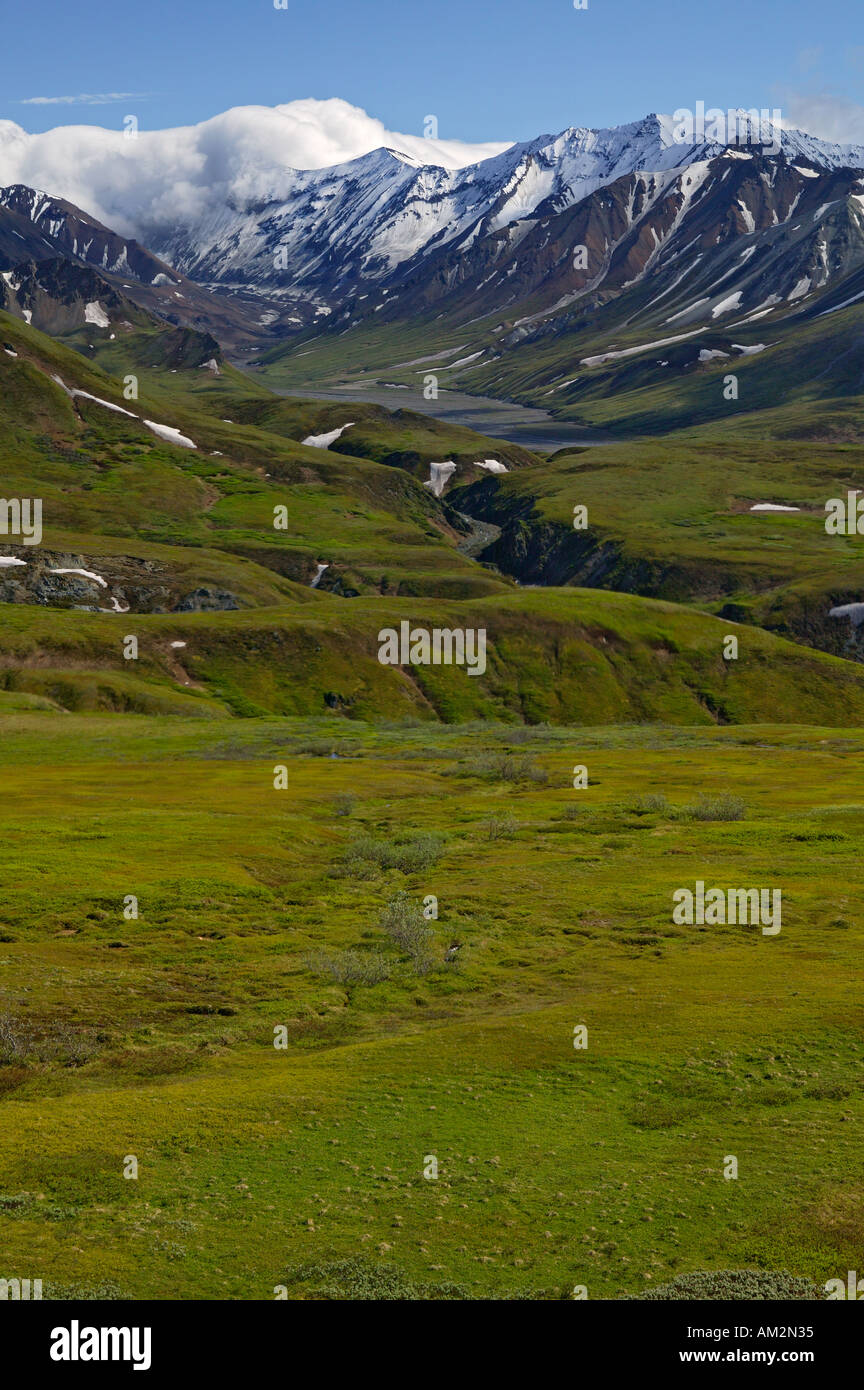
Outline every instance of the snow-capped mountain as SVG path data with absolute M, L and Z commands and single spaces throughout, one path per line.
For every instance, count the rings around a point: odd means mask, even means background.
M 641 318 L 682 325 L 799 301 L 858 270 L 864 260 L 864 181 L 858 169 L 826 169 L 776 156 L 725 150 L 711 158 L 693 162 L 683 169 L 625 174 L 559 211 L 553 198 L 539 205 L 530 217 L 473 235 L 411 260 L 389 282 L 388 296 L 374 295 L 369 302 L 382 321 L 435 308 L 464 322 L 499 313 L 512 323 L 508 342 L 529 336 L 544 319 L 597 310 L 622 296 L 634 302 Z M 370 310 L 355 300 L 344 314 L 362 318 Z
M 426 316 L 462 325 L 484 323 L 483 363 L 540 337 L 643 320 L 659 340 L 688 333 L 691 325 L 809 310 L 816 297 L 820 313 L 859 298 L 864 246 L 864 147 L 832 145 L 795 130 L 756 129 L 743 118 L 734 143 L 703 137 L 684 140 L 672 117 L 653 115 L 607 131 L 576 128 L 510 147 L 483 161 L 455 168 L 424 163 L 414 154 L 383 147 L 333 167 L 297 170 L 281 167 L 276 156 L 206 199 L 192 198 L 176 206 L 161 196 L 136 217 L 148 224 L 147 246 L 117 234 L 69 202 L 21 185 L 0 190 L 0 270 L 62 254 L 99 270 L 150 312 L 248 349 L 289 338 L 312 325 L 341 333 L 365 323 Z
M 29 283 L 33 264 L 65 260 L 74 265 L 90 267 L 111 282 L 112 291 L 128 297 L 142 308 L 171 323 L 206 332 L 213 331 L 222 343 L 249 347 L 260 341 L 267 323 L 278 324 L 279 312 L 265 313 L 259 299 L 216 298 L 166 264 L 136 240 L 121 236 L 72 203 L 22 185 L 0 188 L 0 270 L 8 287 L 13 271 L 16 280 Z M 18 301 L 13 298 L 2 307 L 17 313 Z
M 213 284 L 253 287 L 268 294 L 301 291 L 326 297 L 325 309 L 351 292 L 388 282 L 402 267 L 422 256 L 433 256 L 446 246 L 470 248 L 479 238 L 500 232 L 503 228 L 560 212 L 625 175 L 650 172 L 668 183 L 681 169 L 722 154 L 726 146 L 714 140 L 678 143 L 672 117 L 653 115 L 639 122 L 603 131 L 577 128 L 512 147 L 496 157 L 454 171 L 420 163 L 413 157 L 386 148 L 330 169 L 284 172 L 267 201 L 235 199 L 180 225 L 153 226 L 148 242 L 160 256 L 192 279 Z M 839 147 L 792 130 L 775 133 L 786 158 L 815 161 L 822 170 L 864 164 L 864 147 Z

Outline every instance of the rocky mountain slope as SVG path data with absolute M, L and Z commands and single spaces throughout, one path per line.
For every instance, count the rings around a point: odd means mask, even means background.
M 199 221 L 150 229 L 149 243 L 176 268 L 197 281 L 253 286 L 269 291 L 299 287 L 341 300 L 351 290 L 385 285 L 420 259 L 433 260 L 444 247 L 466 253 L 478 242 L 512 228 L 511 237 L 520 237 L 527 220 L 539 225 L 625 175 L 654 174 L 660 187 L 673 182 L 680 171 L 725 152 L 717 140 L 678 141 L 671 117 L 653 115 L 640 122 L 605 130 L 574 129 L 514 146 L 495 158 L 458 170 L 442 169 L 386 148 L 340 166 L 324 170 L 286 171 L 274 183 L 271 196 L 209 210 Z M 790 130 L 777 137 L 787 159 L 815 160 L 826 171 L 852 163 L 864 167 L 864 149 L 840 148 Z
M 0 188 L 0 270 L 8 287 L 12 273 L 20 281 L 22 265 L 52 261 L 90 267 L 112 287 L 112 292 L 174 325 L 215 333 L 225 346 L 255 346 L 268 336 L 268 325 L 279 323 L 281 308 L 268 313 L 258 297 L 211 295 L 133 239 L 119 235 L 73 204 L 22 184 Z
M 148 250 L 60 198 L 19 185 L 0 190 L 0 260 L 6 269 L 23 259 L 62 254 L 124 278 L 124 289 L 147 286 L 150 307 L 188 324 L 208 307 L 193 285 L 220 288 L 258 342 L 307 329 L 347 325 L 382 314 L 385 320 L 458 295 L 464 318 L 507 310 L 538 293 L 546 310 L 603 282 L 608 293 L 622 289 L 666 257 L 669 243 L 698 206 L 701 272 L 707 278 L 718 268 L 706 251 L 711 218 L 723 229 L 717 244 L 786 224 L 798 206 L 808 214 L 853 194 L 851 170 L 864 168 L 864 148 L 832 145 L 796 131 L 755 130 L 743 120 L 734 146 L 711 138 L 682 138 L 671 117 L 654 115 L 605 131 L 576 128 L 513 146 L 500 155 L 461 169 L 445 169 L 395 150 L 382 149 L 330 169 L 249 171 L 245 196 L 235 189 L 193 213 L 154 207 L 146 213 Z M 574 265 L 571 250 L 585 245 L 588 263 Z

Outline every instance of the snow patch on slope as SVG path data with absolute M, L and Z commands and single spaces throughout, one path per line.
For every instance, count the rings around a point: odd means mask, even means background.
M 430 478 L 423 485 L 431 490 L 436 498 L 440 498 L 448 481 L 456 470 L 456 465 L 453 461 L 430 462 Z
M 144 419 L 143 423 L 155 434 L 168 442 L 184 448 L 196 449 L 197 445 L 192 440 L 185 436 L 176 428 L 163 425 Z
M 357 422 L 349 422 L 343 426 L 326 433 L 318 435 L 312 435 L 307 437 L 301 441 L 304 446 L 326 449 L 333 443 L 337 441 L 347 429 Z
M 90 324 L 102 328 L 108 328 L 110 325 L 110 321 L 106 312 L 102 305 L 97 301 L 86 304 L 84 320 L 86 324 Z

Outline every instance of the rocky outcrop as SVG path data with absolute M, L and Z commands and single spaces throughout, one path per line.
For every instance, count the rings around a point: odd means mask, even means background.
M 123 613 L 221 611 L 238 609 L 242 606 L 234 594 L 213 586 L 201 585 L 189 590 L 189 580 L 172 573 L 170 567 L 153 560 L 121 555 L 94 555 L 46 550 L 40 547 L 3 546 L 0 552 L 0 603 L 35 604 L 56 608 L 73 608 L 96 612 Z

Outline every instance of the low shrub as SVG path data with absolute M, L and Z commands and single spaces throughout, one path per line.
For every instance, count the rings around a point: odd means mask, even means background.
M 365 952 L 352 950 L 335 952 L 317 951 L 309 954 L 305 961 L 306 967 L 314 974 L 327 977 L 341 985 L 375 985 L 389 978 L 391 971 L 390 962 L 378 951 Z
M 341 862 L 334 871 L 335 876 L 365 879 L 373 878 L 377 873 L 394 869 L 406 874 L 412 874 L 428 868 L 436 862 L 443 849 L 443 841 L 440 836 L 425 832 L 398 836 L 391 840 L 378 839 L 368 835 L 359 836 L 347 848 Z
M 548 780 L 548 774 L 526 754 L 488 752 L 478 755 L 468 760 L 459 770 L 459 774 L 480 778 L 485 780 L 518 783 L 531 782 L 537 784 L 545 784 Z
M 740 797 L 725 794 L 711 797 L 705 795 L 696 803 L 682 808 L 680 815 L 682 819 L 700 821 L 739 821 L 745 817 L 747 810 L 746 804 Z
M 507 813 L 502 815 L 494 816 L 482 824 L 486 839 L 493 841 L 512 838 L 518 830 L 518 823 L 511 814 Z
M 654 814 L 667 816 L 671 814 L 672 809 L 666 797 L 662 794 L 648 793 L 639 796 L 625 808 L 632 814 L 641 816 Z
M 0 1016 L 0 1064 L 58 1062 L 62 1065 L 72 1067 L 83 1065 L 97 1050 L 96 1041 L 92 1035 L 61 1020 L 42 1026 L 28 1020 L 17 1019 L 7 1014 Z
M 286 1282 L 295 1287 L 302 1286 L 306 1297 L 321 1301 L 387 1301 L 466 1300 L 471 1298 L 470 1292 L 462 1286 L 448 1283 L 432 1284 L 419 1284 L 397 1267 L 389 1264 L 374 1264 L 358 1257 L 305 1265 L 288 1274 Z
M 433 932 L 419 905 L 411 900 L 405 892 L 399 892 L 387 905 L 381 915 L 380 925 L 394 943 L 403 951 L 413 957 L 424 957 L 428 955 L 433 936 Z
M 808 1280 L 783 1272 L 744 1270 L 725 1270 L 721 1271 L 696 1271 L 678 1276 L 670 1282 L 634 1296 L 635 1300 L 759 1301 L 798 1300 L 814 1301 L 821 1297 L 820 1290 Z

